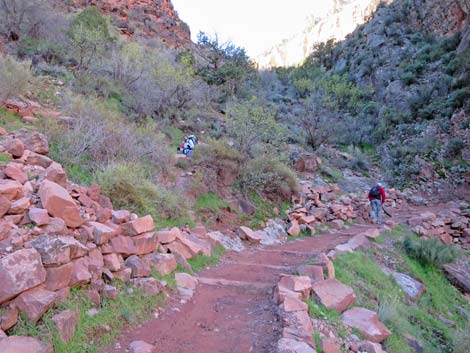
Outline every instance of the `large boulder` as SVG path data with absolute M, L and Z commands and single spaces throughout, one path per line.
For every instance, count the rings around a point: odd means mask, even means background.
M 125 260 L 125 265 L 130 268 L 131 268 L 132 272 L 131 276 L 132 278 L 141 277 L 146 277 L 150 275 L 151 273 L 151 268 L 137 256 L 133 255 L 131 256 Z
M 0 259 L 0 304 L 5 302 L 21 293 L 38 285 L 44 282 L 46 278 L 46 272 L 42 264 L 40 254 L 34 249 L 23 249 L 15 252 Z
M 192 290 L 196 289 L 198 282 L 197 278 L 194 277 L 186 273 L 177 273 L 175 274 L 176 286 Z
M 144 233 L 149 232 L 151 232 L 154 228 L 154 224 L 152 216 L 148 215 L 143 217 L 135 219 L 135 220 L 121 224 L 122 229 L 124 234 L 129 236 L 133 236 Z
M 155 252 L 157 248 L 158 244 L 158 241 L 156 237 L 154 232 L 148 232 L 143 234 L 132 237 L 132 238 L 136 252 L 137 255 L 143 255 Z
M 447 276 L 453 284 L 459 288 L 466 293 L 470 293 L 470 260 L 460 260 L 459 262 L 444 265 L 444 270 Z
M 309 297 L 312 290 L 312 283 L 310 278 L 306 276 L 281 275 L 280 282 L 279 280 L 278 286 L 293 292 L 297 292 L 300 293 L 302 298 L 306 299 Z
M 53 353 L 53 349 L 49 346 L 42 342 L 32 337 L 20 336 L 11 336 L 0 340 L 0 352 L 5 353 Z
M 145 255 L 142 259 L 150 268 L 154 269 L 158 274 L 163 275 L 167 275 L 175 271 L 177 266 L 177 262 L 173 254 L 163 254 L 156 253 Z
M 23 187 L 21 183 L 15 180 L 1 179 L 0 180 L 0 195 L 11 201 L 21 196 L 23 192 Z
M 318 297 L 320 301 L 326 308 L 335 310 L 340 313 L 344 311 L 348 307 L 356 301 L 356 297 L 352 288 L 347 286 L 335 279 L 327 279 L 327 280 L 315 282 L 313 285 L 313 290 L 314 294 Z
M 133 241 L 131 237 L 125 236 L 118 236 L 111 239 L 111 245 L 114 253 L 122 254 L 125 257 L 130 256 L 136 254 L 136 249 Z
M 73 263 L 72 262 L 56 267 L 50 267 L 46 268 L 47 275 L 45 285 L 46 290 L 55 291 L 65 288 L 70 284 L 74 267 Z
M 25 292 L 24 292 L 16 298 L 14 302 L 16 307 L 22 312 L 31 323 L 35 324 L 44 314 L 48 309 L 54 305 L 56 298 L 56 293 L 51 291 L 46 290 L 41 288 L 34 288 Z
M 167 244 L 172 242 L 176 240 L 177 236 L 181 235 L 181 233 L 179 229 L 175 227 L 170 230 L 163 230 L 156 232 L 156 237 L 159 243 L 163 244 Z
M 49 180 L 44 180 L 39 189 L 39 195 L 43 206 L 52 216 L 62 218 L 68 227 L 78 227 L 83 224 L 84 221 L 81 216 L 79 207 L 77 206 L 72 198 L 67 191 L 61 186 Z
M 81 257 L 87 254 L 88 248 L 71 236 L 60 236 L 56 237 L 52 236 L 42 235 L 31 242 L 32 247 L 36 249 L 41 255 L 42 263 L 47 266 L 57 266 L 65 264 L 76 258 Z
M 376 313 L 370 310 L 363 308 L 359 307 L 355 307 L 344 312 L 341 317 L 342 322 L 349 327 L 357 329 L 366 339 L 375 343 L 380 343 L 390 336 L 391 332 L 386 328 L 384 324 L 379 321 Z
M 36 153 L 44 155 L 48 153 L 49 149 L 48 142 L 46 136 L 36 131 L 31 131 L 25 128 L 23 128 L 14 133 L 16 137 L 21 140 L 24 145 L 25 149 L 32 151 Z
M 255 232 L 251 229 L 245 226 L 240 226 L 242 227 L 237 228 L 236 232 L 242 240 L 243 239 L 254 244 L 259 244 L 261 240 L 261 237 Z

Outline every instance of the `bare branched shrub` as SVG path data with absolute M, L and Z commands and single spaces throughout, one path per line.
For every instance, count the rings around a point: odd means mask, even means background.
M 75 164 L 79 163 L 89 166 L 91 170 L 96 170 L 111 163 L 120 161 L 133 162 L 139 161 L 146 164 L 156 172 L 165 173 L 172 164 L 172 156 L 163 138 L 159 134 L 153 121 L 145 122 L 138 125 L 127 120 L 122 115 L 108 109 L 95 99 L 73 99 L 65 108 L 72 117 L 68 127 L 63 129 L 50 129 L 46 131 L 50 138 L 52 143 L 57 145 L 57 150 L 61 152 L 56 157 L 62 162 L 68 164 Z

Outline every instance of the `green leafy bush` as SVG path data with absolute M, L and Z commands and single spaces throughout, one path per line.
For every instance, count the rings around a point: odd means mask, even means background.
M 271 199 L 275 200 L 279 199 L 284 200 L 290 200 L 291 196 L 298 191 L 298 185 L 295 173 L 284 164 L 278 160 L 268 157 L 260 157 L 248 162 L 241 172 L 241 174 L 238 182 L 242 191 L 246 194 L 253 192 L 261 194 Z
M 414 241 L 411 237 L 408 237 L 404 240 L 403 245 L 405 250 L 410 257 L 414 258 L 424 265 L 429 265 L 438 267 L 446 263 L 452 262 L 458 256 L 456 249 L 451 246 L 444 244 L 440 241 L 434 238 L 426 239 L 421 238 Z
M 96 175 L 96 180 L 99 183 L 104 194 L 110 197 L 115 208 L 128 209 L 140 215 L 151 214 L 156 219 L 162 219 L 179 218 L 185 216 L 186 206 L 184 201 L 175 193 L 165 189 L 151 180 L 146 169 L 142 166 L 138 164 L 124 163 L 111 164 L 100 171 Z
M 30 69 L 31 62 L 19 62 L 8 56 L 0 55 L 0 102 L 24 93 L 32 82 L 33 78 Z

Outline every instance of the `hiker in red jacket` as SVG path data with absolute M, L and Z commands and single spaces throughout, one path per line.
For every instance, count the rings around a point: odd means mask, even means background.
M 382 206 L 385 202 L 386 198 L 385 190 L 381 183 L 376 183 L 378 184 L 370 189 L 368 196 L 371 206 L 371 212 L 370 216 L 373 223 L 382 224 Z

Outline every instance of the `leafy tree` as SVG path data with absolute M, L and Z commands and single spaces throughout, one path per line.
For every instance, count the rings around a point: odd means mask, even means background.
M 284 140 L 284 132 L 275 120 L 273 114 L 265 108 L 259 105 L 255 97 L 250 100 L 242 103 L 233 103 L 229 105 L 227 113 L 228 117 L 228 134 L 233 138 L 234 146 L 244 157 L 249 157 L 253 158 L 259 154 L 275 150 L 281 145 Z
M 112 32 L 108 19 L 102 16 L 99 10 L 94 7 L 89 7 L 76 16 L 72 22 L 68 33 L 71 43 L 72 48 L 77 57 L 77 62 L 78 70 L 87 70 L 91 62 L 106 53 L 109 46 L 115 39 Z
M 220 86 L 224 89 L 227 96 L 237 96 L 244 82 L 249 76 L 255 72 L 254 64 L 249 59 L 244 48 L 238 47 L 230 42 L 221 43 L 216 34 L 213 39 L 201 31 L 198 35 L 198 44 L 200 54 L 205 63 L 199 67 L 198 74 L 210 85 Z

